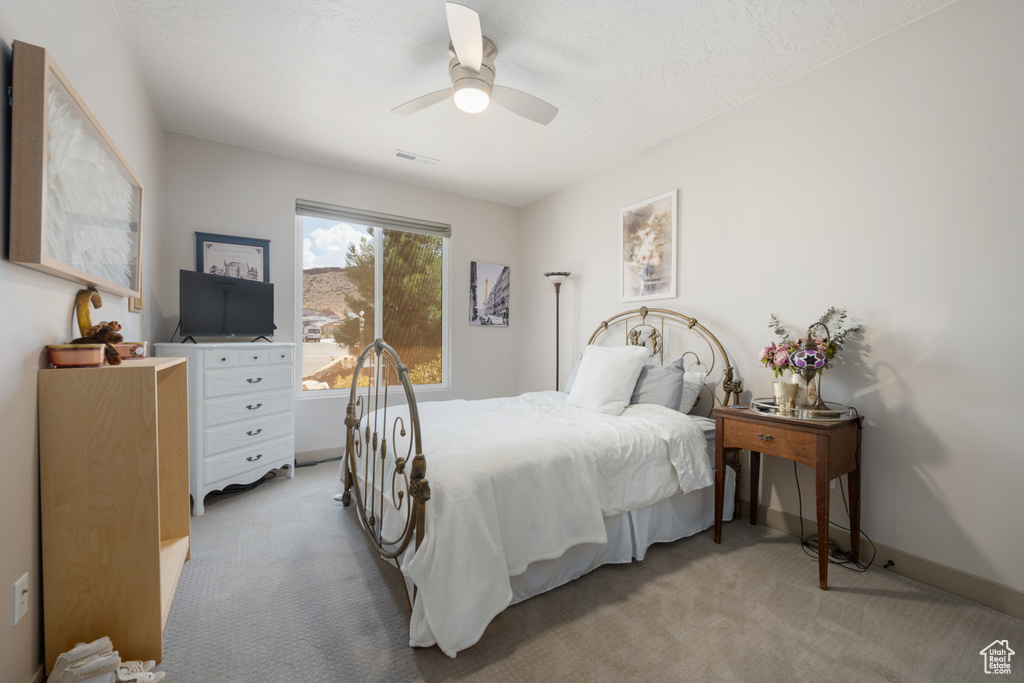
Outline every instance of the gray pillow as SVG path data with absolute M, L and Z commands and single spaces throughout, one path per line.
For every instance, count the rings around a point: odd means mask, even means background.
M 646 403 L 658 404 L 674 410 L 679 410 L 683 394 L 684 378 L 684 372 L 682 364 L 682 357 L 672 363 L 662 366 L 650 364 L 644 366 L 637 381 L 630 401 L 631 405 Z

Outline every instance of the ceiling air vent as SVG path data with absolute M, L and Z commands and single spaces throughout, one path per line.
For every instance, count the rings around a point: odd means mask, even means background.
M 394 156 L 401 159 L 418 162 L 429 165 L 438 165 L 439 160 L 405 151 L 396 149 L 394 152 Z

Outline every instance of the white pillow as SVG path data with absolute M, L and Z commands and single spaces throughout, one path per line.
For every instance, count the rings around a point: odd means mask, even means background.
M 608 347 L 591 345 L 586 347 L 576 376 L 567 400 L 569 404 L 611 415 L 620 415 L 629 402 L 641 370 L 649 356 L 648 350 L 641 346 Z
M 684 373 L 682 395 L 679 411 L 683 413 L 689 413 L 697 401 L 698 397 L 706 379 L 706 373 L 703 371 L 688 371 Z

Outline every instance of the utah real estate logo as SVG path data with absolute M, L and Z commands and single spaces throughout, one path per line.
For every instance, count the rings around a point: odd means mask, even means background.
M 985 674 L 1011 674 L 1011 667 L 1010 658 L 1016 653 L 1009 648 L 1008 640 L 995 640 L 979 652 L 984 658 L 984 670 Z

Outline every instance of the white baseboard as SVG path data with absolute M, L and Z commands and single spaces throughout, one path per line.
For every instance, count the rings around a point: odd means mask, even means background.
M 1020 619 L 1024 619 L 1024 593 L 1008 586 L 922 558 L 904 551 L 875 542 L 876 552 L 873 568 L 884 569 L 975 602 Z M 757 522 L 797 538 L 800 532 L 800 517 L 796 515 L 759 504 Z M 849 532 L 831 527 L 828 536 L 845 551 L 849 551 Z M 748 500 L 741 500 L 741 516 L 749 521 L 750 504 Z M 804 519 L 805 533 L 813 533 L 816 527 L 816 521 Z M 861 561 L 865 562 L 871 557 L 864 554 L 871 549 L 861 538 Z M 890 567 L 883 568 L 890 561 L 894 563 Z
M 37 670 L 27 679 L 26 683 L 44 683 L 44 666 L 41 664 Z

